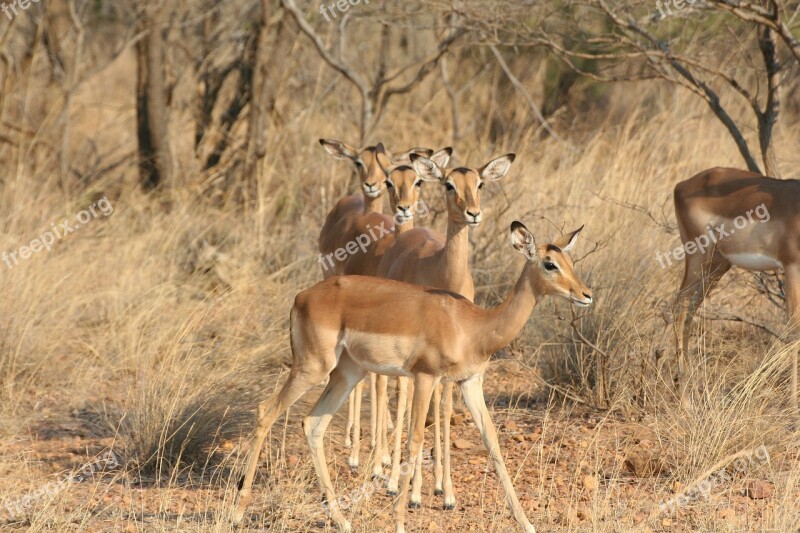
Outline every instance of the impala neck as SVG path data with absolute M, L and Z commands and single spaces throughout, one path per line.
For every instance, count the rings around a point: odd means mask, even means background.
M 372 212 L 381 213 L 383 210 L 383 195 L 373 198 L 363 194 L 364 200 L 364 214 L 368 214 Z
M 527 261 L 513 289 L 500 305 L 492 309 L 484 310 L 486 316 L 479 321 L 480 326 L 473 330 L 473 338 L 474 346 L 480 347 L 479 354 L 486 360 L 495 352 L 511 343 L 517 337 L 524 327 L 537 303 L 537 296 L 532 283 L 533 279 L 533 269 L 538 267 L 533 263 Z
M 460 290 L 461 281 L 470 274 L 468 265 L 469 257 L 469 250 L 468 227 L 462 223 L 456 223 L 448 218 L 447 234 L 445 244 L 440 256 L 440 267 L 439 272 L 444 276 L 442 288 L 456 291 Z M 474 295 L 465 295 L 471 300 Z

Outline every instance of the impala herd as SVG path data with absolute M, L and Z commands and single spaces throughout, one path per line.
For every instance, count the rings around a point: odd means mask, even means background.
M 321 146 L 335 158 L 351 162 L 360 181 L 361 193 L 340 199 L 327 216 L 318 241 L 324 280 L 297 295 L 289 317 L 293 364 L 288 379 L 272 397 L 259 404 L 256 430 L 252 437 L 233 515 L 234 524 L 243 519 L 264 441 L 275 421 L 310 388 L 326 382 L 324 392 L 302 424 L 330 517 L 343 532 L 352 528 L 338 506 L 323 448 L 323 437 L 332 417 L 350 397 L 344 444 L 350 447 L 349 466 L 360 467 L 362 379 L 370 375 L 370 431 L 374 457 L 373 476 L 383 477 L 383 466 L 391 466 L 386 489 L 395 496 L 395 532 L 405 532 L 405 508 L 421 506 L 423 436 L 430 404 L 434 408 L 434 494 L 443 496 L 445 509 L 453 509 L 456 501 L 451 479 L 450 432 L 454 384 L 458 384 L 466 405 L 492 459 L 514 519 L 528 533 L 535 532 L 519 502 L 499 448 L 498 437 L 483 397 L 483 376 L 492 354 L 517 338 L 537 303 L 546 296 L 558 296 L 578 306 L 590 306 L 593 294 L 576 273 L 570 255 L 582 227 L 551 242 L 536 242 L 532 233 L 518 220 L 510 225 L 511 244 L 525 259 L 518 281 L 502 303 L 491 310 L 474 305 L 474 284 L 469 264 L 470 252 L 469 229 L 482 221 L 481 189 L 506 176 L 516 155 L 508 154 L 492 159 L 480 167 L 449 167 L 452 149 L 415 148 L 393 157 L 381 143 L 358 150 L 340 141 L 320 139 Z M 713 168 L 676 185 L 674 203 L 682 242 L 687 243 L 761 204 L 770 212 L 768 223 L 753 225 L 731 234 L 700 253 L 686 254 L 685 271 L 676 304 L 677 385 L 679 398 L 685 405 L 691 401 L 687 355 L 693 314 L 716 282 L 733 265 L 754 271 L 784 268 L 788 309 L 792 325 L 800 325 L 800 181 L 777 180 L 730 168 Z M 446 198 L 447 234 L 413 224 L 423 182 L 439 183 Z M 387 394 L 389 375 L 397 378 L 396 418 L 392 421 Z M 794 356 L 791 379 L 792 403 L 796 407 L 798 357 Z M 404 428 L 408 431 L 405 473 L 401 471 L 401 441 Z M 383 193 L 389 197 L 391 216 L 383 213 Z M 410 406 L 410 419 L 406 427 L 405 412 Z M 395 428 L 391 444 L 387 431 Z

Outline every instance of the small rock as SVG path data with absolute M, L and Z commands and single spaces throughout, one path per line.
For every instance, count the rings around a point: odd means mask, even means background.
M 625 467 L 637 477 L 641 478 L 654 476 L 663 472 L 666 467 L 659 455 L 655 453 L 643 452 L 634 452 L 625 460 Z
M 683 484 L 679 481 L 674 481 L 672 485 L 672 489 L 673 493 L 677 494 L 678 493 L 682 490 L 683 486 Z
M 525 439 L 524 435 L 520 434 L 517 434 L 513 436 L 516 441 L 521 443 L 525 441 Z
M 458 438 L 460 439 L 455 439 L 453 442 L 453 446 L 455 449 L 464 450 L 469 449 L 473 447 L 472 443 L 464 439 Z
M 774 487 L 773 483 L 757 480 L 747 482 L 747 495 L 752 499 L 765 499 L 771 497 L 773 493 Z
M 433 521 L 432 520 L 428 526 L 428 531 L 440 531 L 441 529 L 436 522 Z
M 504 422 L 503 427 L 503 428 L 509 431 L 517 431 L 518 429 L 518 425 L 512 420 L 511 420 Z
M 590 491 L 596 491 L 599 485 L 596 477 L 591 475 L 584 475 L 583 478 L 583 484 L 586 489 Z
M 672 520 L 668 518 L 663 518 L 665 519 L 662 519 L 661 523 L 663 527 L 670 527 L 672 524 Z
M 297 465 L 299 461 L 299 457 L 294 455 L 291 455 L 287 457 L 287 463 L 291 466 L 295 466 Z
M 733 521 L 735 518 L 735 512 L 733 508 L 728 508 L 724 509 L 721 509 L 718 513 L 719 518 L 723 520 L 729 521 Z

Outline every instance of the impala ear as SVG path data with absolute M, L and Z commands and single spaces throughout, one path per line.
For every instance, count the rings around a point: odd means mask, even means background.
M 453 151 L 453 147 L 447 147 L 441 149 L 430 155 L 430 160 L 434 162 L 441 169 L 447 168 Z
M 388 176 L 390 167 L 392 166 L 390 159 L 386 152 L 384 145 L 382 143 L 378 143 L 375 148 L 375 157 L 384 174 Z
M 354 160 L 358 159 L 358 153 L 356 149 L 349 145 L 338 140 L 326 139 L 321 138 L 319 141 L 320 145 L 331 155 L 337 159 L 344 160 Z
M 417 174 L 425 181 L 440 181 L 445 177 L 440 167 L 432 160 L 420 155 L 414 153 L 410 155 L 410 157 L 413 167 Z
M 560 248 L 563 252 L 568 253 L 572 250 L 579 234 L 584 226 L 582 225 L 581 227 L 574 231 L 570 233 L 563 235 L 554 241 L 553 245 L 554 244 Z
M 536 246 L 534 237 L 530 231 L 519 221 L 513 221 L 510 228 L 512 245 L 516 250 L 524 255 L 529 261 L 533 261 L 536 257 Z
M 508 172 L 512 163 L 516 156 L 514 153 L 510 153 L 492 160 L 479 170 L 479 174 L 483 180 L 497 180 L 505 176 Z

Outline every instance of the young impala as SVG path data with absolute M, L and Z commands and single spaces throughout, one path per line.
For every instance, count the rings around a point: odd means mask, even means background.
M 447 170 L 438 161 L 413 153 L 409 158 L 421 179 L 440 184 L 445 191 L 448 218 L 446 237 L 429 228 L 415 228 L 400 235 L 383 256 L 378 268 L 378 276 L 447 290 L 463 296 L 471 302 L 474 298 L 474 285 L 469 266 L 469 228 L 480 224 L 482 217 L 480 193 L 485 183 L 499 180 L 507 174 L 516 154 L 508 154 L 494 159 L 477 169 L 461 167 Z M 450 419 L 452 412 L 452 382 L 447 382 L 444 391 L 444 464 L 442 464 L 442 449 L 440 405 L 442 394 L 441 387 L 437 387 L 434 394 L 434 494 L 444 494 L 444 505 L 447 510 L 455 508 L 455 495 L 452 486 L 450 452 Z M 402 430 L 395 433 L 393 461 L 388 484 L 389 494 L 395 494 L 398 489 Z M 402 428 L 407 392 L 407 380 L 401 376 L 398 380 L 398 407 L 396 428 Z M 386 376 L 378 377 L 378 419 L 382 420 L 386 402 Z M 422 473 L 420 469 L 415 474 L 410 503 L 413 508 L 421 505 L 421 491 Z
M 678 360 L 678 384 L 681 401 L 684 405 L 689 403 L 687 356 L 689 337 L 695 312 L 720 278 L 734 265 L 753 271 L 784 270 L 788 314 L 792 326 L 796 329 L 800 320 L 800 180 L 777 180 L 747 171 L 728 168 L 712 168 L 676 185 L 674 192 L 675 210 L 681 238 L 685 251 L 685 273 L 677 298 L 676 340 Z M 793 408 L 797 408 L 797 356 L 795 352 L 791 372 L 791 396 Z
M 293 356 L 292 370 L 282 388 L 269 399 L 259 404 L 256 430 L 250 442 L 245 472 L 240 482 L 236 506 L 232 518 L 235 523 L 240 523 L 251 496 L 252 485 L 264 441 L 275 421 L 310 388 L 328 378 L 324 391 L 303 423 L 315 470 L 332 518 L 341 531 L 351 531 L 351 526 L 338 507 L 323 448 L 324 431 L 352 388 L 369 370 L 413 379 L 414 388 L 407 456 L 409 468 L 403 477 L 400 494 L 395 504 L 396 533 L 404 533 L 409 484 L 421 447 L 425 420 L 434 387 L 442 380 L 457 382 L 461 388 L 464 399 L 497 471 L 513 516 L 526 533 L 535 533 L 517 497 L 499 447 L 497 434 L 484 400 L 482 385 L 491 354 L 505 346 L 519 334 L 539 300 L 549 295 L 562 297 L 577 305 L 586 306 L 592 303 L 591 292 L 577 276 L 568 253 L 574 245 L 580 229 L 558 239 L 552 244 L 536 245 L 532 234 L 519 221 L 511 224 L 512 246 L 527 258 L 518 281 L 504 301 L 493 309 L 480 308 L 462 296 L 448 291 L 378 278 L 355 276 L 329 278 L 298 294 L 290 315 L 290 337 Z

